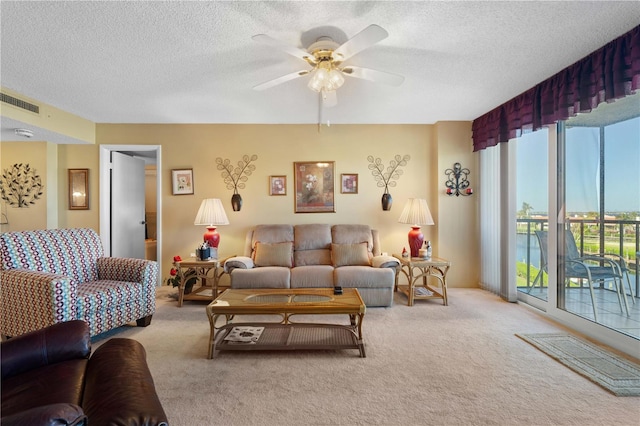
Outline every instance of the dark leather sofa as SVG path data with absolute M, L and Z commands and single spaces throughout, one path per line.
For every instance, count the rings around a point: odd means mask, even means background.
M 3 426 L 16 425 L 168 425 L 167 418 L 156 392 L 154 383 L 146 361 L 146 352 L 140 343 L 132 339 L 112 338 L 97 348 L 92 355 L 89 328 L 85 321 L 75 320 L 57 324 L 9 339 L 1 343 L 1 415 L 0 422 Z

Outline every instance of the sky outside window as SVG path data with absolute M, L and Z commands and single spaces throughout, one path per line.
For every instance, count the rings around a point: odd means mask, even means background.
M 605 127 L 605 211 L 609 213 L 624 212 L 640 212 L 640 117 L 628 120 Z M 575 127 L 566 129 L 566 180 L 567 184 L 566 197 L 567 212 L 580 213 L 599 212 L 599 144 L 600 132 L 599 128 L 585 127 Z M 522 136 L 518 138 L 517 157 L 517 209 L 520 210 L 525 202 L 532 206 L 532 213 L 548 213 L 547 185 L 548 165 L 547 155 L 548 133 L 547 128 Z

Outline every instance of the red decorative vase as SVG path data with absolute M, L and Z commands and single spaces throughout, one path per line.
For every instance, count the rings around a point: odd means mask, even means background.
M 216 227 L 214 226 L 208 226 L 207 228 L 207 232 L 204 233 L 204 237 L 203 240 L 207 242 L 211 248 L 212 247 L 217 248 L 219 244 L 220 240 L 220 234 L 216 231 Z
M 424 241 L 424 236 L 420 230 L 420 226 L 414 225 L 408 235 L 408 240 L 410 248 L 411 257 L 419 257 L 419 251 Z

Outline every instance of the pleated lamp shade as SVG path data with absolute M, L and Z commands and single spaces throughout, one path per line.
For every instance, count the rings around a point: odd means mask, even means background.
M 225 210 L 220 199 L 211 198 L 209 199 L 204 199 L 201 204 L 195 219 L 194 225 L 203 225 L 207 227 L 207 232 L 205 232 L 203 239 L 212 247 L 217 248 L 220 241 L 220 236 L 216 229 L 217 225 L 228 225 L 229 223 Z

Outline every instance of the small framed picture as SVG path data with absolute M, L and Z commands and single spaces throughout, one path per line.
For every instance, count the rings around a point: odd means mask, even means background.
M 69 210 L 89 210 L 89 190 L 88 179 L 89 169 L 68 169 L 69 197 Z
M 172 169 L 172 195 L 185 195 L 194 194 L 193 169 Z
M 269 195 L 273 196 L 286 195 L 286 176 L 280 175 L 276 176 L 269 176 Z
M 341 174 L 341 193 L 346 194 L 358 194 L 358 174 Z

